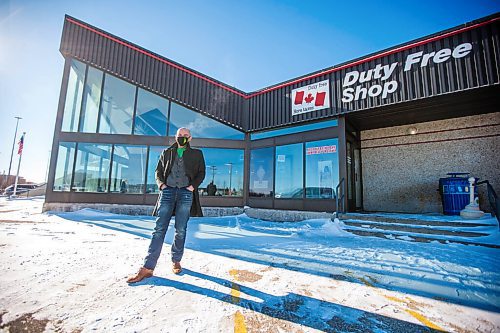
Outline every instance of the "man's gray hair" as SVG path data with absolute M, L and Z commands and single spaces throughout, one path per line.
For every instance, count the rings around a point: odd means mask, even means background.
M 183 127 L 179 127 L 177 131 L 175 137 L 178 137 L 179 136 L 179 132 L 182 130 L 186 130 L 188 131 L 190 136 L 191 136 L 191 132 L 189 128 Z

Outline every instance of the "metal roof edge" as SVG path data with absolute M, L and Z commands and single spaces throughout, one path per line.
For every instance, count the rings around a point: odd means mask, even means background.
M 398 52 L 422 45 L 426 43 L 444 38 L 496 22 L 500 20 L 500 12 L 478 19 L 423 37 L 379 51 L 330 67 L 276 84 L 264 88 L 250 93 L 245 92 L 183 65 L 137 45 L 73 17 L 69 15 L 65 14 L 65 22 L 70 22 L 121 44 L 181 70 L 242 97 L 248 99 L 284 87 L 298 83 L 337 71 L 345 68 L 376 59 Z

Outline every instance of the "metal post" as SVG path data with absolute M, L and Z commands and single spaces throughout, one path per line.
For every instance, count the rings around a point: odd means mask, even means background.
M 17 134 L 19 120 L 23 118 L 17 116 L 13 118 L 15 118 L 17 119 L 16 123 L 16 127 L 13 142 L 12 147 L 10 160 L 8 172 L 7 177 L 7 181 L 10 176 L 11 168 L 11 167 L 13 155 L 15 145 Z
M 474 177 L 470 177 L 468 180 L 470 185 L 470 199 L 469 197 L 470 201 L 469 204 L 471 205 L 475 203 L 474 192 L 474 185 L 475 179 Z
M 479 207 L 478 198 L 475 198 L 474 191 L 474 186 L 475 178 L 471 176 L 468 180 L 470 185 L 469 188 L 469 196 L 470 204 L 466 205 L 464 209 L 460 211 L 460 215 L 462 218 L 469 219 L 478 219 L 484 216 L 484 212 L 479 209 Z

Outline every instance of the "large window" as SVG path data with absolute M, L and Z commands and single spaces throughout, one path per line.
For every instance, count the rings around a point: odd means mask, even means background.
M 82 112 L 82 119 L 80 125 L 80 131 L 90 133 L 96 133 L 100 98 L 101 96 L 103 72 L 92 67 L 89 67 L 88 70 L 83 97 Z
M 210 138 L 236 140 L 244 140 L 246 134 L 242 132 L 213 119 L 172 102 L 160 96 L 147 91 L 114 76 L 75 60 L 71 59 L 62 127 L 62 131 L 69 132 L 76 132 L 110 134 L 127 134 L 157 136 L 174 136 L 179 127 L 189 128 L 194 138 Z
M 54 180 L 53 191 L 69 191 L 70 187 L 73 168 L 75 149 L 75 143 L 71 142 L 60 142 L 58 150 L 57 161 Z
M 272 147 L 267 148 L 255 149 L 251 151 L 250 168 L 250 181 L 249 188 L 250 192 L 249 195 L 253 197 L 273 197 L 273 174 L 274 148 Z
M 147 147 L 143 146 L 115 145 L 113 154 L 112 171 L 111 177 L 110 192 L 114 192 L 136 194 L 144 193 L 144 181 L 146 165 L 147 151 Z
M 62 131 L 69 132 L 74 132 L 78 131 L 78 126 L 80 115 L 81 104 L 85 75 L 86 65 L 76 60 L 71 61 L 65 104 L 62 127 Z
M 202 184 L 200 185 L 201 195 L 216 196 L 242 196 L 243 194 L 244 157 L 244 150 L 234 149 L 200 148 L 202 149 L 204 155 L 206 167 L 206 175 Z
M 300 143 L 282 146 L 277 146 L 275 156 L 275 198 L 303 198 L 303 144 Z
M 138 135 L 167 136 L 167 124 L 168 100 L 149 92 L 139 88 L 138 91 L 136 116 L 135 117 L 134 134 Z
M 306 198 L 324 199 L 335 198 L 335 188 L 339 181 L 338 160 L 338 155 L 337 151 L 338 143 L 338 139 L 327 139 L 329 140 L 324 140 L 306 143 Z
M 244 133 L 230 127 L 222 124 L 214 120 L 172 102 L 171 105 L 169 129 L 169 136 L 174 136 L 178 128 L 183 127 L 190 129 L 192 136 L 196 138 L 217 138 L 221 139 L 244 140 Z
M 114 134 L 132 134 L 132 121 L 135 99 L 135 93 L 136 89 L 133 85 L 126 82 L 111 75 L 106 74 L 105 79 L 101 109 L 101 113 L 99 129 L 99 133 Z
M 156 182 L 156 177 L 155 173 L 156 167 L 162 152 L 167 147 L 161 146 L 151 146 L 150 148 L 148 160 L 148 165 L 146 185 L 146 193 L 158 193 L 159 191 L 158 186 Z
M 72 190 L 84 192 L 106 192 L 108 187 L 110 161 L 111 145 L 103 144 L 79 143 L 77 150 L 77 155 L 75 167 L 74 182 L 73 180 Z

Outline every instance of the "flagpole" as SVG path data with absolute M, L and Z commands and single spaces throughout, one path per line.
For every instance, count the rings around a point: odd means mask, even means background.
M 11 156 L 10 159 L 9 168 L 7 176 L 7 183 L 8 181 L 9 176 L 10 178 L 11 167 L 13 155 L 15 145 L 17 134 L 19 120 L 23 118 L 17 116 L 13 118 L 15 118 L 17 119 L 16 126 L 13 143 L 12 146 Z
M 15 181 L 14 190 L 13 195 L 16 196 L 17 190 L 18 180 L 20 168 L 22 156 L 22 150 L 21 148 L 19 159 L 16 176 Z M 23 141 L 22 145 L 23 144 L 24 146 L 24 137 L 26 133 L 27 132 L 23 132 L 23 137 L 22 135 Z

